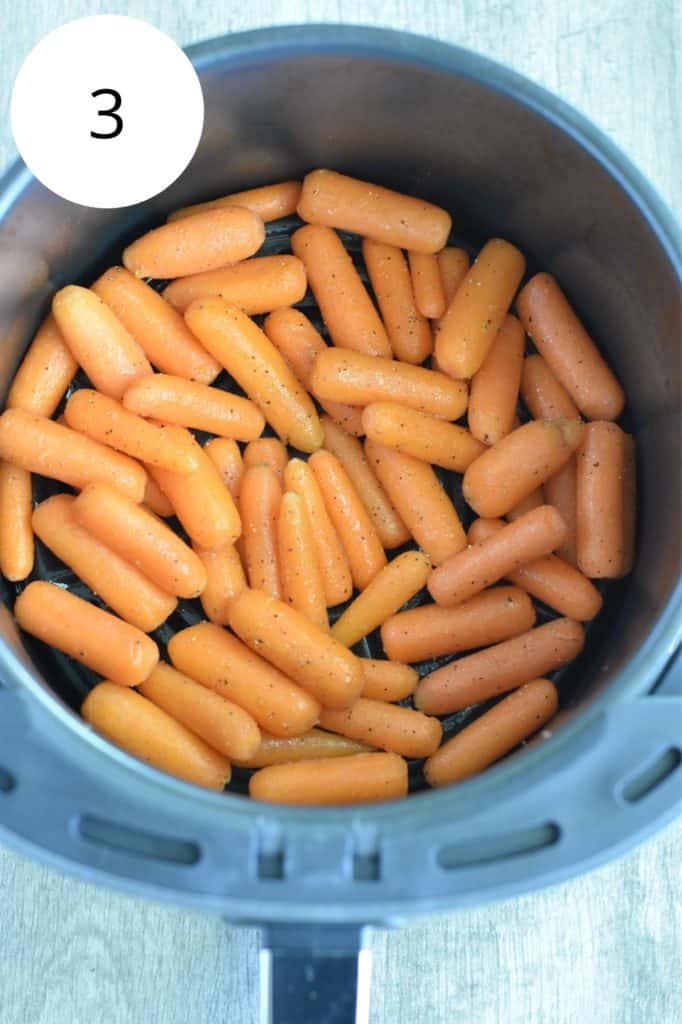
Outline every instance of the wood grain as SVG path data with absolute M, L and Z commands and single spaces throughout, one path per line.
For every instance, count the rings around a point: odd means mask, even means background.
M 682 897 L 679 857 L 682 825 L 678 824 L 621 860 L 572 882 L 516 900 L 415 924 L 403 931 L 376 934 L 372 1024 L 672 1024 L 679 1019 L 682 989 L 678 966 Z M 507 64 L 554 91 L 588 115 L 623 148 L 675 209 L 682 207 L 682 122 L 679 117 L 681 20 L 677 0 L 575 0 L 568 4 L 531 0 L 323 0 L 253 0 L 248 6 L 234 0 L 171 4 L 157 0 L 62 1 L 58 6 L 45 0 L 0 0 L 3 32 L 0 41 L 0 168 L 15 156 L 7 122 L 11 85 L 23 58 L 42 36 L 68 19 L 94 13 L 124 13 L 151 21 L 183 43 L 261 25 L 316 21 L 375 24 L 413 31 L 467 46 Z M 0 1024 L 252 1024 L 256 1019 L 257 967 L 255 931 L 229 928 L 209 917 L 145 903 L 67 879 L 5 851 L 0 852 Z

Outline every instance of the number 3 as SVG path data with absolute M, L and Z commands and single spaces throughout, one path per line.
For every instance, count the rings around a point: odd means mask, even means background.
M 111 97 L 113 101 L 113 105 L 109 110 L 98 110 L 98 116 L 111 117 L 115 122 L 115 128 L 107 133 L 102 133 L 93 131 L 89 132 L 91 137 L 101 139 L 111 139 L 117 137 L 123 131 L 123 123 L 122 118 L 115 112 L 120 109 L 122 101 L 120 93 L 113 89 L 103 88 L 90 93 L 93 98 L 103 95 L 107 95 Z

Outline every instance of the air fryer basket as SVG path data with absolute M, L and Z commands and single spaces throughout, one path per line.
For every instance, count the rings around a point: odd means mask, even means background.
M 626 160 L 595 130 L 557 100 L 502 68 L 454 48 L 395 33 L 311 26 L 250 33 L 193 47 L 189 52 L 201 75 L 206 103 L 205 133 L 193 163 L 173 187 L 149 203 L 123 211 L 92 211 L 56 199 L 16 166 L 0 186 L 0 333 L 0 379 L 6 387 L 53 290 L 72 280 L 87 283 L 118 258 L 127 241 L 180 205 L 258 183 L 298 176 L 314 166 L 328 166 L 431 199 L 452 211 L 456 240 L 474 248 L 493 235 L 509 238 L 528 255 L 530 272 L 544 268 L 556 274 L 625 386 L 639 457 L 638 562 L 630 579 L 607 587 L 606 609 L 590 629 L 584 654 L 559 675 L 562 710 L 550 737 L 535 741 L 477 780 L 370 808 L 302 809 L 261 806 L 242 798 L 245 777 L 236 776 L 234 797 L 205 793 L 134 761 L 89 731 L 74 713 L 93 680 L 87 671 L 32 640 L 23 645 L 7 611 L 1 607 L 0 684 L 0 833 L 20 847 L 78 875 L 218 911 L 234 920 L 271 922 L 271 942 L 295 953 L 301 941 L 338 954 L 358 943 L 361 927 L 533 888 L 610 857 L 672 816 L 679 796 L 681 663 L 680 656 L 679 433 L 680 255 L 672 218 Z M 71 583 L 69 571 L 39 544 L 35 575 Z M 157 633 L 159 641 L 200 616 L 197 603 L 186 602 Z M 281 252 L 282 225 L 273 225 L 266 245 Z M 443 476 L 461 511 L 458 476 Z M 448 719 L 452 731 L 476 711 Z M 52 484 L 39 480 L 35 498 L 43 498 Z M 312 930 L 288 929 L 291 922 L 307 922 Z M 3 600 L 11 605 L 14 595 L 5 585 Z M 411 788 L 424 788 L 415 770 Z

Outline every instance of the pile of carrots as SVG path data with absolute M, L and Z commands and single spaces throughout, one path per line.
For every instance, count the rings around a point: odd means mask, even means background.
M 91 589 L 105 608 L 48 581 L 34 580 L 22 587 L 13 612 L 22 629 L 87 666 L 102 678 L 83 702 L 82 715 L 96 730 L 141 759 L 196 784 L 219 790 L 230 780 L 231 764 L 254 769 L 248 788 L 256 800 L 327 805 L 405 796 L 408 759 L 424 759 L 424 776 L 432 787 L 455 782 L 481 771 L 545 725 L 558 709 L 557 689 L 545 676 L 576 658 L 603 599 L 591 580 L 622 577 L 632 566 L 635 504 L 633 440 L 614 423 L 625 405 L 623 391 L 552 276 L 540 272 L 523 285 L 524 255 L 506 240 L 489 240 L 472 264 L 465 250 L 448 246 L 451 216 L 432 204 L 323 169 L 299 181 L 262 187 L 182 210 L 126 248 L 122 266 L 109 269 L 90 287 L 62 287 L 14 378 L 0 422 L 0 567 L 8 581 L 23 581 L 33 572 L 34 534 Z M 206 620 L 172 635 L 165 664 L 150 634 L 166 621 L 181 599 L 200 598 Z M 290 235 L 292 255 L 258 256 L 267 222 L 297 213 L 304 223 Z M 434 467 L 462 475 L 460 492 L 476 517 L 466 531 Z M 440 716 L 503 697 L 444 743 Z M 337 229 L 362 235 L 362 255 L 375 301 L 339 237 Z M 33 507 L 31 473 L 70 487 Z M 297 307 L 309 287 L 321 313 L 330 345 Z M 386 658 L 359 657 L 351 648 L 378 629 Z M 420 678 L 413 664 L 447 655 L 458 656 Z M 535 598 L 560 616 L 537 627 Z M 224 369 L 247 397 L 213 385 Z M 404 610 L 426 587 L 432 601 Z M 519 397 L 531 418 L 521 425 L 516 415 Z M 70 388 L 79 368 L 91 387 Z M 202 447 L 192 430 L 215 435 Z M 327 610 L 346 603 L 332 624 Z M 169 282 L 160 293 L 147 279 Z M 537 352 L 526 356 L 526 334 Z

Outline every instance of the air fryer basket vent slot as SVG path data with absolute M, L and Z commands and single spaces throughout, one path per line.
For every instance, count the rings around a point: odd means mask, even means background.
M 94 844 L 142 858 L 163 861 L 179 865 L 194 865 L 200 858 L 200 847 L 195 842 L 153 834 L 123 826 L 115 822 L 90 815 L 82 815 L 78 822 L 78 832 L 83 839 Z
M 639 768 L 635 774 L 631 774 L 622 787 L 621 792 L 623 799 L 629 803 L 636 803 L 648 795 L 671 775 L 682 764 L 682 752 L 677 747 L 670 747 Z
M 488 864 L 497 861 L 535 852 L 557 843 L 562 835 L 559 826 L 554 823 L 549 822 L 538 826 L 521 831 L 488 837 L 441 847 L 437 856 L 438 865 L 445 870 L 451 870 Z
M 381 880 L 381 858 L 378 852 L 372 853 L 355 853 L 353 856 L 353 877 L 355 881 L 365 881 L 372 882 Z
M 0 765 L 0 794 L 6 794 L 12 791 L 15 786 L 15 780 L 12 774 Z

